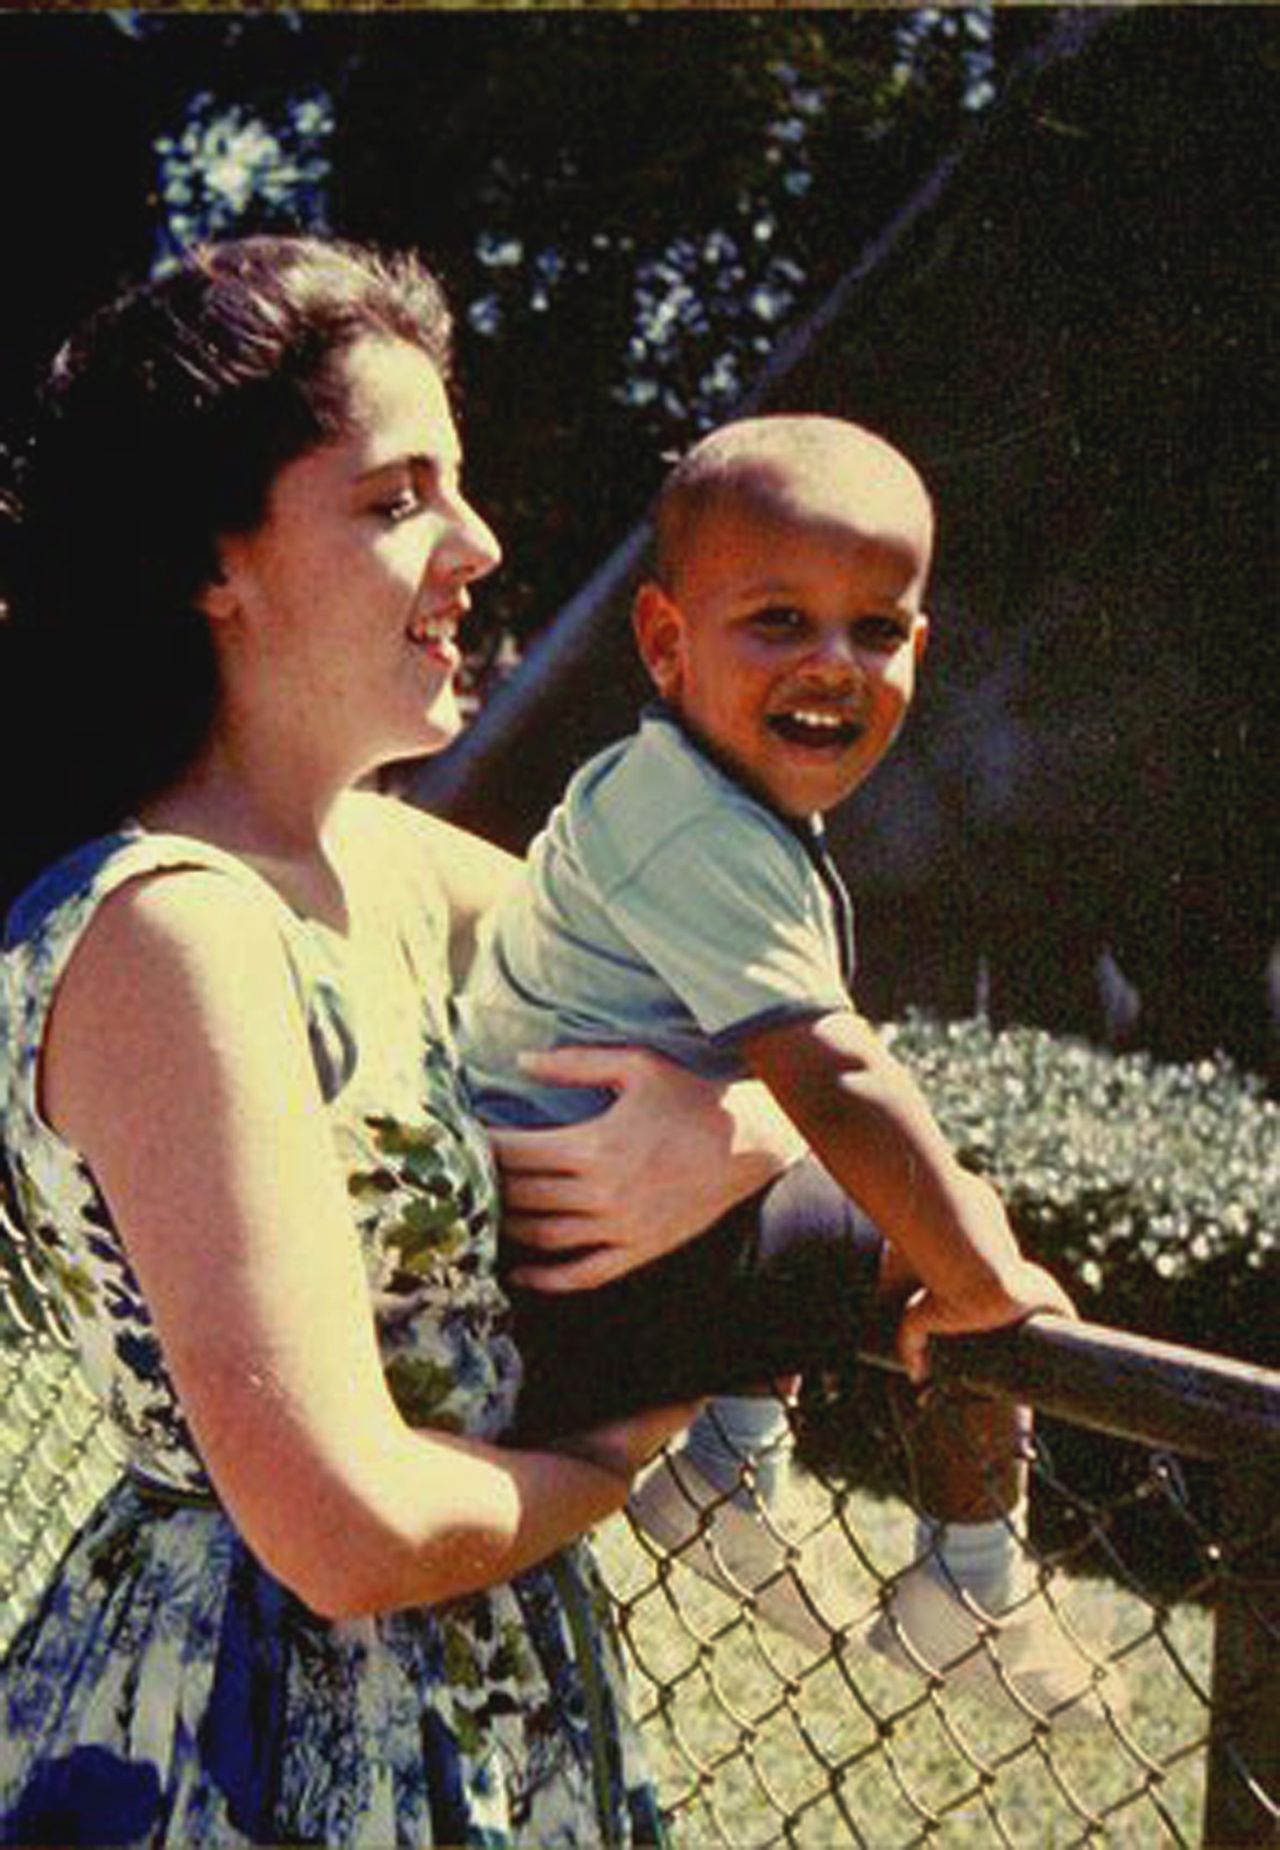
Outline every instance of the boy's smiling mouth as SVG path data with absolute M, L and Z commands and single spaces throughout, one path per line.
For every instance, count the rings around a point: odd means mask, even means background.
M 801 706 L 769 715 L 766 722 L 769 728 L 788 744 L 814 750 L 844 750 L 857 743 L 865 729 L 860 721 L 846 713 L 816 706 Z

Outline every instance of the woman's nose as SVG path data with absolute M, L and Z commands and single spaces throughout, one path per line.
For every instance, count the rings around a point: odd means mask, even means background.
M 491 527 L 469 502 L 460 498 L 448 537 L 441 549 L 445 556 L 445 568 L 449 575 L 465 581 L 470 581 L 487 575 L 497 567 L 502 557 L 501 545 Z

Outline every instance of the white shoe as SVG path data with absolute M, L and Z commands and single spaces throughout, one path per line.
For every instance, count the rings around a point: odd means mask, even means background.
M 759 1501 L 750 1508 L 726 1499 L 697 1469 L 683 1459 L 662 1458 L 631 1494 L 627 1507 L 635 1526 L 685 1567 L 747 1607 L 757 1617 L 813 1651 L 826 1652 L 832 1648 L 834 1627 L 825 1624 L 796 1570 L 800 1550 L 788 1542 Z
M 999 1618 L 987 1613 L 926 1562 L 919 1561 L 887 1586 L 881 1610 L 863 1638 L 868 1647 L 899 1668 L 943 1679 L 947 1689 L 964 1689 L 1010 1714 L 1022 1713 L 1028 1721 L 1045 1720 L 1057 1728 L 1099 1727 L 1127 1713 L 1129 1692 L 1114 1666 L 1097 1663 L 1073 1642 L 1039 1592 Z

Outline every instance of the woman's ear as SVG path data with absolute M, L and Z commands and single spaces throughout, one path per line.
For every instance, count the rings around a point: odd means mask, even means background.
M 684 617 L 679 607 L 655 580 L 645 580 L 638 589 L 633 604 L 632 623 L 640 655 L 659 694 L 668 699 L 678 694 L 683 676 L 684 638 Z
M 928 645 L 930 630 L 930 617 L 925 613 L 921 612 L 916 618 L 913 633 L 913 644 L 915 661 L 918 665 L 923 658 Z

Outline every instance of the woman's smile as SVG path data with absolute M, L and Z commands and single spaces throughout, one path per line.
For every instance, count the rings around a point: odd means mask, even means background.
M 457 671 L 461 661 L 461 650 L 458 644 L 458 632 L 469 605 L 460 600 L 439 611 L 423 613 L 416 616 L 406 631 L 408 641 L 429 659 L 437 663 L 451 674 Z

